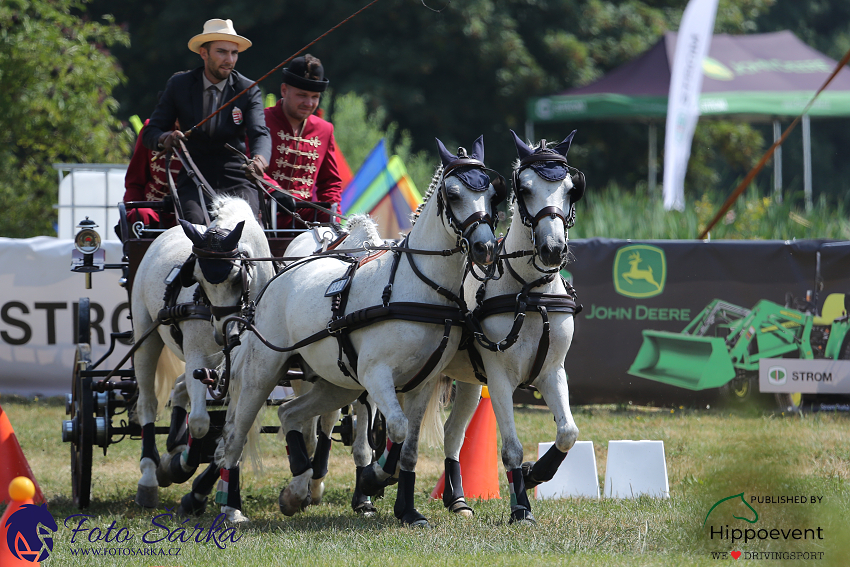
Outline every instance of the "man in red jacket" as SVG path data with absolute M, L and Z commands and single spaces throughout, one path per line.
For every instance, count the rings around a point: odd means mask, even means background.
M 272 137 L 272 150 L 270 163 L 266 173 L 282 188 L 301 200 L 339 204 L 341 197 L 341 182 L 334 152 L 336 143 L 333 134 L 333 125 L 314 114 L 318 106 L 321 94 L 325 91 L 329 82 L 319 59 L 309 54 L 293 59 L 289 66 L 283 69 L 283 82 L 281 86 L 281 100 L 274 106 L 265 109 L 265 121 Z M 298 208 L 298 214 L 308 220 L 328 221 L 328 215 L 320 214 L 315 218 L 313 208 Z M 278 228 L 304 228 L 293 224 L 293 219 L 287 215 L 279 216 Z

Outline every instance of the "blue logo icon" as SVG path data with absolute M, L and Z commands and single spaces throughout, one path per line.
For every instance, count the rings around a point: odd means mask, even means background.
M 6 522 L 7 534 L 7 544 L 12 554 L 20 560 L 34 563 L 44 561 L 49 555 L 53 548 L 53 532 L 57 531 L 58 527 L 52 515 L 48 512 L 46 504 L 40 506 L 33 504 L 26 504 L 9 516 Z

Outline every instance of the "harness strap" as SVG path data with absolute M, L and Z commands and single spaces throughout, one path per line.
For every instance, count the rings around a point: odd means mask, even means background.
M 337 337 L 339 348 L 338 360 L 337 362 L 341 372 L 346 376 L 352 379 L 359 384 L 359 381 L 356 376 L 356 370 L 358 362 L 357 352 L 352 343 L 348 333 L 338 333 Z M 330 325 L 336 320 L 343 319 L 349 295 L 350 285 L 346 285 L 340 292 L 333 296 L 332 303 L 332 318 Z M 344 277 L 350 282 L 353 278 L 356 271 L 360 265 L 359 261 L 350 264 L 345 273 Z M 348 370 L 342 358 L 344 352 L 351 370 Z
M 541 304 L 538 308 L 543 322 L 543 329 L 539 340 L 536 354 L 529 377 L 518 386 L 522 388 L 528 387 L 538 376 L 548 353 L 549 347 L 549 334 L 550 325 L 546 308 Z
M 414 389 L 422 383 L 432 372 L 439 362 L 446 349 L 453 323 L 452 319 L 445 319 L 444 334 L 442 339 L 436 350 L 430 356 L 423 368 L 399 390 L 402 394 Z
M 411 255 L 407 255 L 408 262 L 417 277 L 438 293 L 449 300 L 457 304 L 463 311 L 467 311 L 467 307 L 465 302 L 461 296 L 456 295 L 450 290 L 446 289 L 434 282 L 422 273 L 416 265 Z

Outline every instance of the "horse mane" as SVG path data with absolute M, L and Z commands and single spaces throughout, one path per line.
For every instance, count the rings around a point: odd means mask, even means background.
M 443 169 L 443 165 L 440 164 L 433 175 L 430 183 L 422 202 L 413 213 L 410 214 L 410 220 L 412 225 L 416 225 L 415 224 L 431 197 L 439 186 L 442 178 Z
M 356 214 L 349 217 L 347 228 L 350 233 L 346 240 L 347 246 L 359 247 L 368 242 L 374 244 L 382 244 L 383 240 L 380 236 L 377 229 L 377 223 L 366 214 Z
M 210 228 L 215 227 L 231 229 L 240 221 L 245 220 L 247 225 L 251 222 L 257 224 L 254 214 L 249 205 L 244 199 L 230 195 L 216 195 L 213 199 L 210 210 L 211 215 L 214 219 Z

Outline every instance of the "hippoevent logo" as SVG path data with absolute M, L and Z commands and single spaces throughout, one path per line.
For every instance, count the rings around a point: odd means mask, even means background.
M 48 512 L 46 504 L 40 506 L 33 504 L 24 504 L 16 511 L 10 515 L 5 524 L 7 532 L 6 543 L 13 556 L 22 561 L 34 563 L 41 562 L 48 558 L 53 549 L 53 532 L 57 531 L 58 527 L 52 515 Z
M 823 559 L 824 552 L 815 550 L 779 551 L 743 551 L 734 548 L 741 546 L 751 546 L 760 542 L 783 540 L 795 544 L 810 540 L 818 547 L 822 547 L 824 538 L 824 528 L 819 526 L 815 527 L 771 526 L 759 521 L 761 516 L 754 506 L 778 504 L 783 505 L 815 505 L 823 503 L 823 496 L 800 494 L 791 494 L 756 496 L 747 496 L 742 492 L 718 500 L 710 508 L 703 521 L 703 529 L 708 525 L 710 539 L 732 547 L 729 551 L 716 551 L 710 552 L 712 559 L 807 559 Z M 711 516 L 714 522 L 723 522 L 728 516 L 747 523 L 743 524 L 735 522 L 716 524 L 707 524 Z
M 787 372 L 785 368 L 780 366 L 773 366 L 768 369 L 768 380 L 770 384 L 775 385 L 782 385 L 786 383 L 787 379 Z
M 643 244 L 624 246 L 618 250 L 614 262 L 613 275 L 615 290 L 621 295 L 633 298 L 646 298 L 656 296 L 663 292 L 666 279 L 666 260 L 663 250 L 657 247 Z

